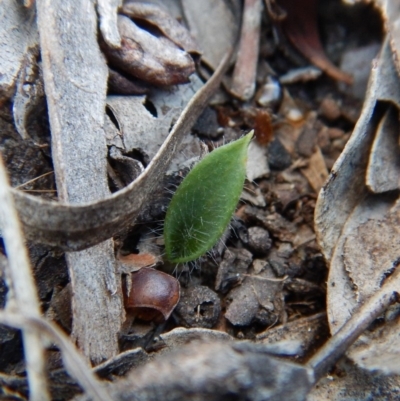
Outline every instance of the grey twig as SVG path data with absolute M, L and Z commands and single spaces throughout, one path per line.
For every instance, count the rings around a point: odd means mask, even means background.
M 4 240 L 8 259 L 9 275 L 12 281 L 13 291 L 17 308 L 33 316 L 40 317 L 40 306 L 33 276 L 23 238 L 17 213 L 14 206 L 14 201 L 10 189 L 6 171 L 0 154 L 0 219 L 3 223 L 2 236 Z M 46 377 L 44 349 L 39 333 L 28 327 L 24 327 L 23 333 L 24 351 L 30 391 L 30 399 L 33 401 L 45 401 L 50 400 Z

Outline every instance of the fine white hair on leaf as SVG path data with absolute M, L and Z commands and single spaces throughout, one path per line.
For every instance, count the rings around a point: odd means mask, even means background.
M 209 154 L 192 169 L 178 188 L 172 199 L 167 212 L 164 227 L 164 235 L 166 256 L 169 261 L 175 263 L 183 263 L 192 261 L 203 255 L 212 248 L 222 235 L 228 226 L 241 194 L 245 180 L 247 156 L 247 148 L 254 133 L 252 132 L 233 142 L 218 148 Z

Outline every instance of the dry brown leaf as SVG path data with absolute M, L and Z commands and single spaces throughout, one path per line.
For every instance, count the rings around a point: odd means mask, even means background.
M 157 258 L 153 255 L 148 253 L 140 254 L 135 254 L 121 255 L 117 257 L 117 261 L 120 265 L 121 271 L 126 272 L 133 272 L 139 270 L 144 267 L 149 267 L 154 266 L 157 262 Z
M 141 2 L 131 2 L 123 5 L 120 12 L 134 20 L 141 20 L 153 25 L 158 29 L 169 39 L 183 50 L 194 55 L 200 55 L 199 47 L 186 28 L 182 25 L 167 12 L 153 4 Z
M 121 95 L 139 95 L 143 94 L 148 93 L 150 89 L 150 85 L 139 79 L 132 77 L 127 77 L 120 72 L 113 69 L 109 65 L 108 89 L 109 93 L 117 93 Z
M 132 225 L 143 205 L 163 176 L 164 172 L 175 154 L 182 139 L 201 113 L 212 95 L 218 87 L 227 66 L 231 54 L 227 54 L 221 65 L 207 83 L 195 94 L 178 119 L 165 142 L 143 174 L 126 188 L 100 201 L 77 206 L 66 205 L 55 202 L 48 202 L 25 194 L 20 191 L 12 190 L 21 221 L 24 227 L 26 235 L 38 242 L 42 242 L 59 246 L 67 250 L 78 250 L 100 242 L 115 235 L 126 227 Z
M 203 85 L 197 75 L 193 75 L 189 84 L 176 86 L 166 89 L 161 89 L 153 90 L 146 96 L 109 96 L 107 99 L 107 104 L 118 124 L 119 132 L 123 145 L 123 151 L 126 153 L 135 150 L 139 151 L 143 156 L 146 163 L 151 161 L 167 137 L 171 126 L 178 118 L 184 108 L 193 96 Z M 154 108 L 153 115 L 149 110 L 149 104 Z
M 286 18 L 281 22 L 283 31 L 295 48 L 304 56 L 317 67 L 324 71 L 331 77 L 337 80 L 342 81 L 348 84 L 352 84 L 352 77 L 335 66 L 326 56 L 320 40 L 318 29 L 317 6 L 318 0 L 305 0 L 301 1 L 295 0 L 279 0 L 278 3 L 286 12 Z
M 336 333 L 353 314 L 355 310 L 380 289 L 399 263 L 400 249 L 398 245 L 400 214 L 399 200 L 392 188 L 397 189 L 398 177 L 393 169 L 399 156 L 397 121 L 397 106 L 400 102 L 400 85 L 388 41 L 386 41 L 380 56 L 372 71 L 369 89 L 363 111 L 351 138 L 342 154 L 332 169 L 330 179 L 320 194 L 315 212 L 316 230 L 319 241 L 326 258 L 331 261 L 328 283 L 328 318 L 332 333 Z M 398 362 L 400 345 L 398 337 L 399 324 L 397 304 L 385 315 L 381 325 L 363 335 L 351 349 L 348 354 L 359 366 L 372 370 L 380 370 L 386 373 L 400 373 Z M 399 289 L 400 283 L 396 282 Z
M 257 66 L 259 53 L 259 47 L 261 24 L 262 0 L 245 0 L 244 5 L 243 17 L 241 31 L 241 35 L 235 68 L 233 73 L 232 92 L 235 96 L 242 100 L 248 100 L 253 96 L 255 91 Z
M 103 42 L 102 49 L 106 56 L 111 66 L 121 70 L 128 74 L 145 81 L 151 84 L 165 86 L 188 82 L 188 78 L 195 70 L 194 62 L 188 53 L 180 49 L 168 39 L 162 36 L 158 37 L 143 29 L 138 26 L 126 16 L 118 15 L 118 26 L 121 36 L 121 49 L 113 49 L 109 47 Z
M 320 148 L 317 145 L 315 150 L 308 160 L 307 166 L 301 169 L 302 174 L 306 177 L 309 183 L 316 193 L 318 193 L 326 181 L 328 175 L 328 171 L 326 166 L 325 161 Z
M 379 125 L 378 125 L 374 141 L 372 145 L 367 173 L 366 182 L 369 189 L 376 194 L 398 189 L 400 184 L 400 163 L 399 134 L 400 130 L 399 119 L 399 112 L 396 106 L 389 106 Z

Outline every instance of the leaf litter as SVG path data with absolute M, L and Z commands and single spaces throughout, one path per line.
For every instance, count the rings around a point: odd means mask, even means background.
M 391 385 L 394 397 L 399 386 L 397 377 L 373 376 L 359 367 L 396 374 L 396 306 L 391 295 L 398 257 L 396 253 L 398 172 L 396 147 L 398 78 L 390 61 L 384 68 L 376 61 L 360 120 L 360 90 L 338 84 L 294 53 L 297 49 L 329 75 L 349 82 L 348 76 L 332 65 L 339 64 L 341 54 L 358 56 L 364 65 L 371 62 L 381 37 L 379 12 L 387 19 L 385 27 L 391 38 L 379 57 L 389 60 L 396 49 L 396 6 L 382 1 L 375 10 L 366 5 L 346 6 L 332 0 L 319 5 L 318 21 L 314 10 L 301 18 L 310 19 L 311 36 L 304 37 L 287 27 L 278 42 L 277 30 L 292 21 L 273 17 L 291 15 L 292 1 L 266 2 L 260 20 L 252 27 L 248 14 L 262 2 L 246 1 L 243 16 L 240 1 L 196 2 L 172 2 L 124 3 L 120 26 L 114 12 L 119 2 L 98 1 L 102 47 L 108 57 L 109 68 L 101 64 L 102 78 L 97 79 L 100 102 L 74 109 L 77 99 L 63 106 L 51 102 L 58 89 L 49 87 L 49 71 L 56 69 L 73 84 L 58 87 L 72 97 L 82 89 L 81 102 L 91 84 L 79 75 L 78 61 L 61 65 L 57 47 L 50 51 L 54 59 L 37 63 L 37 46 L 26 52 L 27 38 L 12 37 L 18 42 L 11 71 L 10 64 L 0 63 L 8 81 L 1 92 L 1 148 L 14 187 L 24 184 L 40 196 L 26 196 L 19 190 L 12 190 L 27 237 L 42 309 L 48 317 L 73 335 L 87 359 L 98 365 L 99 377 L 128 376 L 108 389 L 116 399 L 131 394 L 133 382 L 136 396 L 157 399 L 157 391 L 183 399 L 195 388 L 200 397 L 224 398 L 227 380 L 246 367 L 252 386 L 234 389 L 239 398 L 254 399 L 269 394 L 270 399 L 304 399 L 313 386 L 310 399 L 346 399 L 353 389 L 361 400 L 365 391 L 349 379 L 362 375 L 366 384 L 386 398 L 382 386 Z M 163 262 L 163 240 L 159 235 L 171 195 L 191 168 L 204 154 L 223 144 L 237 139 L 254 127 L 258 141 L 250 145 L 248 177 L 237 211 L 221 242 L 193 265 L 179 266 L 177 272 L 183 295 L 175 313 L 164 323 L 136 321 L 118 340 L 115 334 L 123 319 L 120 274 L 109 267 L 131 259 L 145 270 L 149 259 L 159 269 L 171 273 L 176 266 Z M 57 107 L 85 120 L 78 110 L 98 109 L 99 118 L 80 146 L 93 139 L 103 156 L 79 156 L 79 160 L 95 158 L 103 165 L 92 176 L 97 186 L 80 181 L 80 174 L 69 171 L 79 202 L 102 190 L 101 199 L 76 205 L 58 202 L 73 195 L 61 185 L 57 157 L 68 169 L 74 153 L 57 154 Z M 197 65 L 203 79 L 210 66 L 215 68 L 239 35 L 252 54 L 243 66 L 243 55 L 232 59 L 232 74 L 217 91 L 221 71 L 204 85 L 194 69 Z M 80 390 L 61 367 L 59 350 L 53 349 L 49 361 L 52 399 L 69 399 Z M 67 272 L 80 263 L 72 250 L 85 249 L 86 273 L 97 274 L 103 289 L 91 291 L 92 299 L 81 302 L 85 317 L 72 308 L 84 293 L 85 281 L 77 282 L 73 272 L 67 285 Z M 26 389 L 18 379 L 23 370 L 17 368 L 20 359 L 0 355 L 0 367 L 10 385 Z M 364 333 L 348 353 L 357 366 L 343 360 L 331 374 L 334 380 L 316 383 L 360 334 Z M 5 327 L 4 343 L 10 349 L 21 349 L 19 336 Z M 5 314 L 2 321 L 15 327 L 38 324 L 30 315 L 23 321 Z M 42 51 L 54 45 L 39 17 Z M 339 329 L 361 304 L 367 307 L 353 328 L 352 322 Z M 190 130 L 214 93 L 214 98 L 203 123 Z M 183 371 L 174 379 L 160 373 L 170 371 L 172 363 Z M 44 78 L 52 139 L 40 84 Z M 270 364 L 276 385 L 266 383 L 265 368 Z M 358 19 L 369 21 L 370 31 L 355 29 Z M 111 325 L 104 325 L 113 309 L 106 302 L 118 305 Z M 128 53 L 126 43 L 143 48 L 145 53 Z M 220 377 L 221 387 L 206 391 L 214 377 Z M 107 342 L 92 327 L 92 316 L 99 316 L 97 324 Z M 79 44 L 85 48 L 78 21 L 74 23 Z M 317 352 L 328 337 L 325 310 L 333 338 Z M 18 16 L 31 14 L 31 8 L 12 9 Z M 71 60 L 75 60 L 74 46 L 63 45 Z M 325 304 L 327 268 L 321 250 L 329 266 L 327 307 Z M 292 361 L 275 359 L 275 355 L 291 355 Z M 359 89 L 367 79 L 354 76 Z M 56 264 L 59 275 L 45 274 Z M 234 92 L 248 102 L 240 102 L 230 96 Z M 314 233 L 313 213 L 317 202 L 316 229 Z M 95 32 L 92 25 L 86 39 L 91 41 Z M 303 49 L 310 45 L 318 60 Z M 127 374 L 135 366 L 145 372 Z M 67 258 L 51 244 L 68 251 Z M 110 263 L 104 276 L 99 266 Z M 107 69 L 109 73 L 107 100 L 105 92 Z M 337 389 L 348 382 L 348 393 Z M 372 304 L 367 300 L 376 293 L 379 297 Z M 196 359 L 198 371 L 188 371 Z M 240 69 L 248 73 L 239 83 Z M 148 375 L 156 365 L 159 375 Z M 344 379 L 339 369 L 352 373 Z M 356 51 L 370 45 L 369 53 Z M 57 187 L 51 173 L 54 164 Z M 97 305 L 107 305 L 97 314 Z M 38 1 L 39 16 L 44 2 Z M 353 129 L 351 140 L 342 153 Z M 243 17 L 242 33 L 238 28 Z M 375 320 L 369 331 L 363 331 Z

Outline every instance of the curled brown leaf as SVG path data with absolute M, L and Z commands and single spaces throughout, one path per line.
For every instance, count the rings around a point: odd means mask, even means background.
M 144 3 L 133 3 L 125 3 L 120 11 L 120 13 L 129 17 L 134 20 L 144 21 L 162 32 L 162 34 L 182 49 L 189 53 L 196 55 L 200 55 L 199 46 L 190 34 L 188 30 L 170 15 L 170 14 L 154 4 Z
M 106 56 L 110 65 L 146 82 L 151 84 L 164 86 L 185 83 L 189 82 L 189 76 L 195 71 L 195 65 L 193 60 L 188 53 L 180 49 L 168 39 L 164 37 L 158 37 L 139 27 L 126 16 L 118 15 L 118 26 L 121 36 L 121 49 L 113 49 L 109 47 L 103 42 L 101 45 L 102 49 Z
M 318 0 L 305 0 L 301 1 L 295 0 L 279 0 L 279 4 L 286 12 L 286 18 L 282 20 L 281 25 L 283 32 L 297 50 L 313 64 L 322 70 L 328 75 L 334 79 L 350 84 L 354 81 L 351 76 L 337 68 L 327 57 L 324 51 L 319 35 L 317 23 L 317 10 Z

